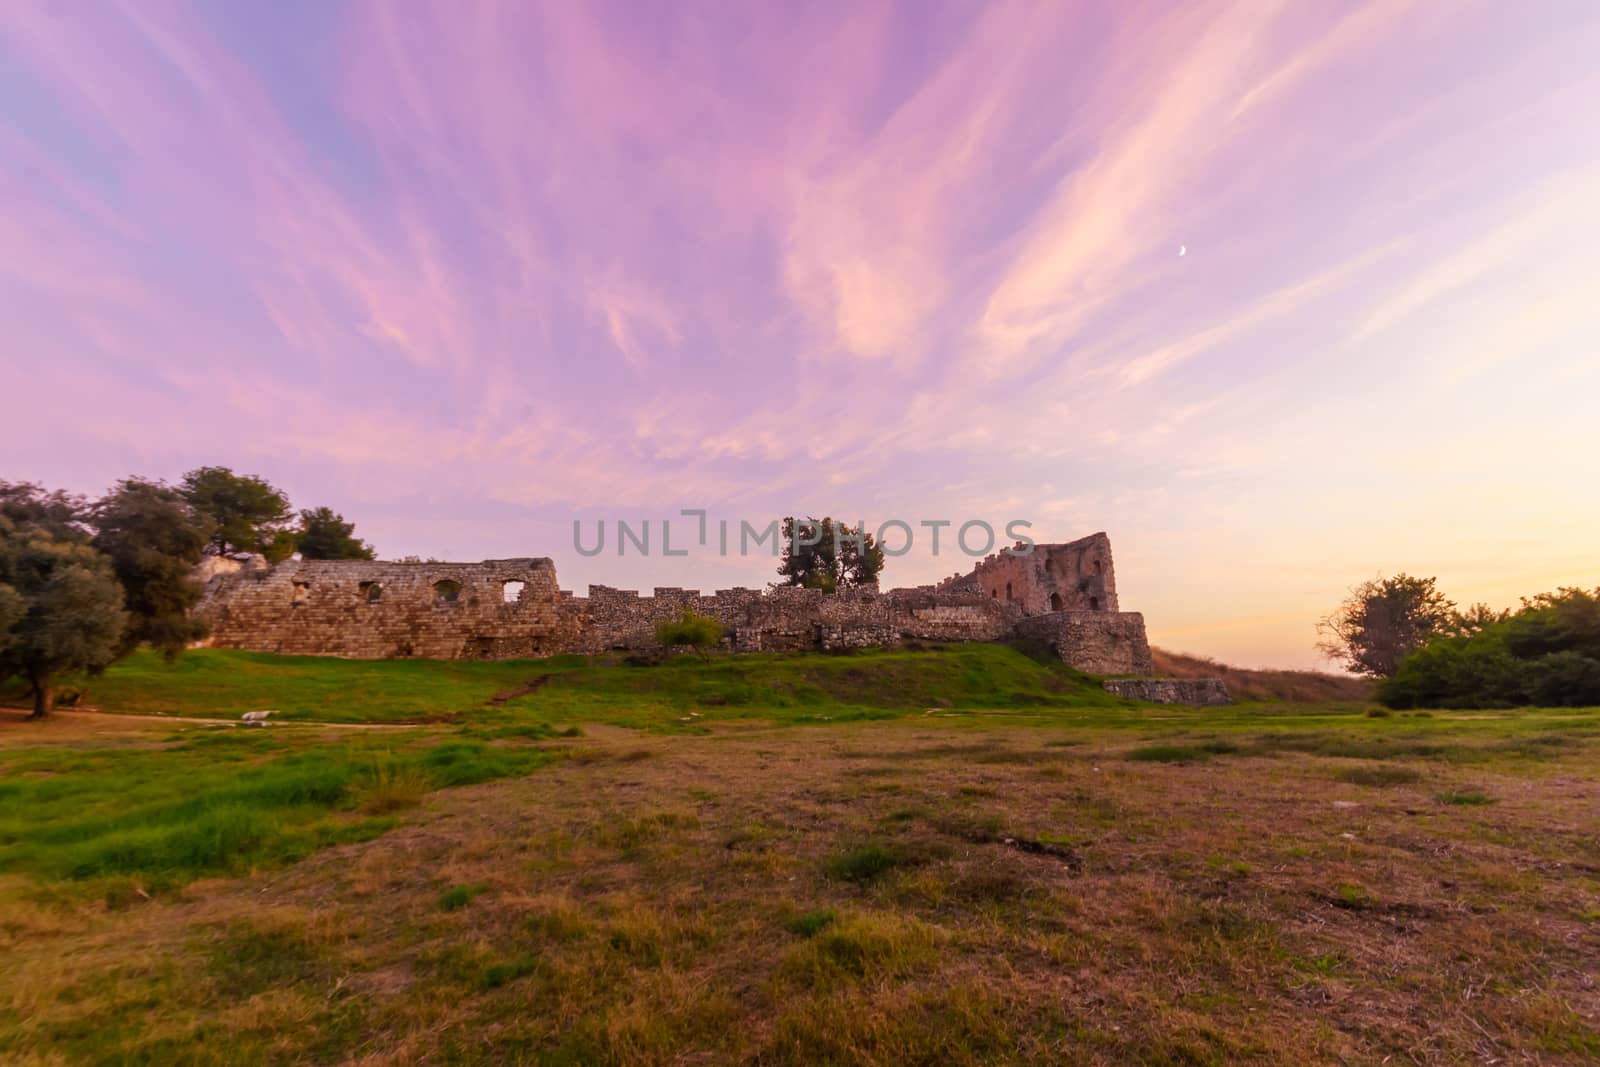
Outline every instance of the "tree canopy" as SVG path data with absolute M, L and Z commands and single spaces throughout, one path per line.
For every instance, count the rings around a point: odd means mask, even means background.
M 354 536 L 354 524 L 327 506 L 300 511 L 301 526 L 297 536 L 297 546 L 302 558 L 310 560 L 370 560 L 374 558 L 374 550 L 368 544 Z
M 55 529 L 50 522 L 20 522 L 0 513 L 0 620 L 7 623 L 0 645 L 0 678 L 23 674 L 34 687 L 34 717 L 48 715 L 54 703 L 53 677 L 69 671 L 98 671 L 113 661 L 121 648 L 126 619 L 123 593 L 108 559 L 88 543 L 86 536 Z
M 1383 678 L 1393 675 L 1404 658 L 1421 647 L 1434 635 L 1451 631 L 1456 621 L 1455 605 L 1436 589 L 1434 578 L 1417 578 L 1401 573 L 1392 577 L 1368 580 L 1354 587 L 1337 610 L 1319 623 L 1318 629 L 1323 638 L 1317 647 L 1330 658 L 1340 661 L 1354 673 Z
M 836 522 L 830 517 L 799 519 L 786 517 L 783 524 L 782 555 L 778 571 L 781 580 L 778 584 L 819 589 L 828 594 L 840 589 L 875 585 L 885 562 L 884 553 L 872 535 L 859 528 Z
M 292 513 L 288 497 L 265 480 L 254 475 L 237 475 L 228 467 L 211 466 L 194 469 L 183 476 L 180 488 L 184 500 L 200 515 L 209 519 L 212 527 L 207 551 L 219 555 L 235 552 L 259 552 L 274 561 L 286 558 L 294 552 L 294 534 L 290 528 Z
M 211 519 L 196 513 L 178 490 L 160 482 L 131 478 L 121 481 L 91 509 L 90 517 L 95 530 L 92 545 L 107 556 L 124 591 L 130 619 L 123 637 L 123 651 L 130 651 L 142 642 L 148 642 L 172 657 L 188 643 L 206 635 L 206 625 L 189 614 L 203 590 L 191 575 L 211 539 Z

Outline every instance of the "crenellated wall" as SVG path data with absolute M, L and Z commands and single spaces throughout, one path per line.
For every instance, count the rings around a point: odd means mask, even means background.
M 688 609 L 723 623 L 725 646 L 734 651 L 788 651 L 892 645 L 906 641 L 1001 641 L 1019 637 L 1045 641 L 1066 662 L 1092 674 L 1149 674 L 1152 668 L 1142 615 L 1118 611 L 1109 539 L 1102 532 L 1069 544 L 1038 545 L 1028 557 L 996 553 L 968 573 L 935 586 L 892 590 L 858 589 L 829 594 L 802 588 L 698 590 L 660 587 L 651 595 L 596 585 L 583 598 L 561 590 L 550 558 L 521 558 L 468 563 L 345 561 L 288 561 L 271 567 L 249 563 L 211 577 L 197 611 L 212 627 L 209 645 L 274 652 L 365 658 L 407 657 L 501 659 L 656 648 L 655 625 Z

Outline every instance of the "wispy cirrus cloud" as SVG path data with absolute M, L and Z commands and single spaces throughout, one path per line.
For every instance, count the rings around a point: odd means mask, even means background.
M 508 521 L 559 526 L 575 511 L 709 506 L 755 514 L 799 506 L 870 515 L 1025 512 L 1058 537 L 1111 528 L 1130 601 L 1197 638 L 1235 634 L 1244 658 L 1303 660 L 1292 640 L 1227 620 L 1278 619 L 1289 587 L 1309 615 L 1344 573 L 1401 564 L 1418 532 L 1455 544 L 1469 500 L 1499 500 L 1507 521 L 1477 536 L 1508 551 L 1573 469 L 1596 332 L 1586 295 L 1599 274 L 1592 175 L 1595 15 L 1471 6 L 1445 17 L 1426 5 L 899 3 L 722 7 L 504 2 L 293 5 L 269 12 L 161 0 L 83 8 L 21 1 L 0 10 L 0 312 L 7 324 L 0 388 L 55 398 L 7 416 L 0 441 L 33 467 L 6 472 L 93 490 L 131 465 L 169 477 L 201 462 L 231 462 L 284 480 L 298 499 L 383 516 L 387 552 L 449 529 L 459 555 Z M 1477 445 L 1461 427 L 1491 419 L 1544 456 L 1519 463 Z M 1263 582 L 1233 579 L 1223 620 L 1208 569 L 1215 559 L 1259 559 Z M 891 578 L 912 583 L 946 572 L 947 561 L 908 557 Z M 1407 530 L 1357 526 L 1387 501 Z

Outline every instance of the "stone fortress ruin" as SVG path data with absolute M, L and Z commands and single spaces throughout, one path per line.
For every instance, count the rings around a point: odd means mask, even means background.
M 656 649 L 655 624 L 690 609 L 724 625 L 723 645 L 734 652 L 826 650 L 900 645 L 909 642 L 1028 641 L 1043 645 L 1076 669 L 1097 675 L 1133 677 L 1106 683 L 1112 691 L 1135 698 L 1198 703 L 1226 702 L 1225 689 L 1187 684 L 1155 686 L 1142 614 L 1119 611 L 1110 540 L 1098 533 L 1071 543 L 1035 545 L 1029 554 L 995 553 L 964 574 L 930 586 L 881 591 L 868 587 L 832 593 L 792 587 L 724 589 L 710 593 L 658 586 L 651 596 L 592 584 L 585 598 L 560 588 L 550 558 L 518 558 L 472 563 L 290 560 L 271 566 L 258 563 L 211 575 L 196 612 L 211 625 L 210 646 L 282 653 L 367 658 L 509 659 Z

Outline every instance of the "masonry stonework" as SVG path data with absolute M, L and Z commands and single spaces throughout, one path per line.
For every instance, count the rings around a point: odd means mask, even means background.
M 468 563 L 347 561 L 288 561 L 271 566 L 252 561 L 211 574 L 197 612 L 211 624 L 210 645 L 270 652 L 364 658 L 504 659 L 656 648 L 655 625 L 690 609 L 724 624 L 724 645 L 733 652 L 791 651 L 897 645 L 908 641 L 995 642 L 1019 638 L 1045 642 L 1065 663 L 1101 675 L 1149 675 L 1152 664 L 1142 614 L 1118 611 L 1109 539 L 1102 533 L 1067 544 L 1038 545 L 1030 555 L 998 554 L 940 585 L 895 590 L 858 589 L 829 594 L 801 588 L 694 590 L 658 586 L 650 596 L 593 584 L 584 598 L 560 589 L 550 558 L 519 558 Z

